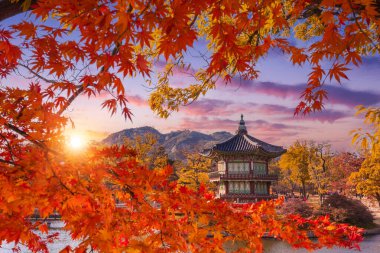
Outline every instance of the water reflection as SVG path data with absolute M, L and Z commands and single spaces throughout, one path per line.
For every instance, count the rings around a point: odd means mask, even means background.
M 264 252 L 267 253 L 309 253 L 310 251 L 303 249 L 296 249 L 292 248 L 289 244 L 273 239 L 263 239 L 264 248 Z M 365 237 L 363 242 L 360 244 L 361 252 L 366 253 L 380 253 L 380 235 L 375 235 L 373 236 L 369 236 Z M 324 248 L 312 252 L 319 253 L 350 253 L 354 252 L 358 253 L 359 251 L 354 249 L 336 248 L 327 249 L 329 248 Z M 239 248 L 244 247 L 244 243 L 238 243 L 232 244 L 232 243 L 225 246 L 226 252 L 233 252 Z

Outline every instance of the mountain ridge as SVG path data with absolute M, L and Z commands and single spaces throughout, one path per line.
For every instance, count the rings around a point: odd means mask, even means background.
M 190 129 L 173 131 L 163 134 L 153 127 L 147 126 L 125 129 L 111 134 L 101 141 L 102 144 L 107 145 L 120 145 L 124 143 L 125 139 L 129 139 L 133 140 L 137 136 L 142 136 L 146 134 L 153 134 L 157 139 L 157 144 L 165 148 L 165 150 L 171 159 L 175 159 L 184 160 L 185 158 L 184 151 L 191 152 L 198 152 L 205 148 L 210 147 L 214 144 L 228 139 L 234 136 L 230 133 L 225 131 L 220 131 L 209 134 L 201 133 L 203 132 L 188 130 Z

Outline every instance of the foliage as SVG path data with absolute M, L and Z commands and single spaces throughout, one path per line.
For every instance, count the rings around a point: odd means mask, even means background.
M 365 108 L 360 106 L 358 109 L 358 113 L 365 113 L 365 123 L 369 124 L 372 128 L 372 132 L 363 134 L 360 133 L 360 130 L 355 133 L 353 137 L 353 142 L 360 142 L 362 148 L 366 149 L 367 153 L 366 152 L 365 158 L 359 171 L 353 173 L 350 177 L 351 182 L 355 185 L 358 193 L 363 194 L 367 196 L 375 198 L 380 206 L 380 108 L 372 108 L 374 107 Z
M 60 213 L 65 224 L 64 229 L 81 242 L 75 250 L 81 252 L 92 249 L 102 252 L 132 252 L 169 251 L 220 252 L 225 241 L 238 239 L 247 241 L 247 251 L 253 250 L 262 251 L 261 236 L 266 232 L 288 242 L 295 247 L 314 248 L 335 246 L 356 247 L 361 238 L 358 228 L 329 222 L 327 216 L 312 220 L 293 215 L 280 217 L 275 210 L 281 201 L 262 202 L 256 204 L 235 206 L 216 199 L 202 186 L 196 191 L 167 181 L 172 172 L 170 167 L 159 165 L 154 169 L 148 167 L 136 149 L 127 146 L 97 148 L 91 147 L 81 153 L 67 151 L 62 134 L 69 120 L 64 114 L 79 95 L 86 95 L 90 98 L 109 93 L 102 106 L 114 114 L 120 109 L 125 118 L 131 118 L 126 90 L 122 82 L 123 77 L 143 76 L 154 89 L 150 96 L 150 107 L 161 116 L 166 117 L 174 110 L 214 88 L 219 78 L 229 83 L 234 78 L 253 79 L 257 77 L 256 62 L 274 48 L 289 56 L 293 64 L 311 63 L 312 69 L 296 113 L 320 110 L 327 95 L 323 85 L 327 79 L 339 81 L 346 76 L 348 64 L 360 65 L 362 55 L 379 53 L 379 25 L 378 12 L 371 1 L 254 1 L 228 0 L 217 2 L 210 0 L 169 1 L 155 0 L 118 1 L 70 0 L 59 1 L 41 0 L 32 6 L 31 14 L 13 26 L 0 29 L 0 77 L 7 80 L 12 71 L 33 77 L 28 88 L 15 81 L 11 86 L 0 85 L 0 239 L 25 244 L 33 252 L 46 251 L 46 241 L 33 231 L 38 228 L 45 234 L 48 228 L 42 222 L 32 223 L 27 219 L 37 207 L 42 217 L 46 218 L 55 212 Z M 209 51 L 203 68 L 195 69 L 186 62 L 185 55 L 197 40 L 207 40 Z M 174 72 L 184 68 L 193 74 L 194 81 L 187 87 L 174 87 L 169 80 Z M 304 172 L 306 156 L 302 155 L 298 164 L 301 172 L 295 177 L 304 182 L 309 176 Z M 310 43 L 296 46 L 288 35 L 296 31 L 299 39 L 310 39 Z M 306 225 L 318 237 L 318 241 L 310 241 L 303 229 Z M 161 65 L 163 60 L 165 67 L 157 76 L 152 74 L 154 66 Z M 124 206 L 116 207 L 115 198 L 123 202 Z M 330 67 L 321 66 L 326 60 L 332 63 Z M 309 27 L 313 27 L 307 35 L 302 33 Z M 26 0 L 25 9 L 32 1 Z M 225 232 L 232 236 L 224 237 Z
M 290 172 L 290 179 L 294 182 L 302 186 L 303 192 L 303 197 L 306 198 L 306 183 L 310 181 L 309 164 L 309 159 L 310 155 L 308 151 L 306 142 L 296 141 L 293 145 L 288 148 L 286 153 L 282 155 L 279 161 L 279 165 L 281 169 L 285 170 Z
M 278 176 L 278 181 L 273 182 L 271 186 L 274 192 L 278 193 L 279 194 L 286 194 L 290 193 L 293 194 L 296 189 L 297 185 L 295 182 L 290 179 L 291 170 L 285 170 L 280 168 L 278 162 L 278 160 L 273 162 L 273 160 L 269 162 L 268 167 L 268 172 L 269 174 L 273 174 Z
M 289 200 L 288 198 L 280 208 L 280 213 L 285 214 L 297 214 L 301 216 L 301 217 L 308 218 L 312 216 L 313 214 L 313 208 L 305 201 L 298 198 L 290 198 Z
M 185 185 L 192 189 L 199 189 L 201 184 L 210 186 L 209 181 L 208 173 L 211 167 L 211 160 L 208 158 L 196 153 L 192 154 L 186 154 L 187 161 L 179 171 L 179 177 L 178 184 Z
M 363 204 L 358 200 L 351 199 L 342 195 L 334 194 L 327 197 L 324 202 L 317 214 L 322 215 L 330 215 L 331 219 L 337 222 L 346 223 L 362 227 L 366 227 L 372 224 L 374 219 L 369 209 Z
M 331 181 L 331 175 L 330 177 L 331 169 L 331 160 L 332 156 L 333 156 L 331 152 L 330 145 L 321 143 L 317 144 L 313 142 L 308 143 L 309 161 L 309 171 L 311 176 L 311 180 L 317 192 L 320 197 L 320 203 L 322 203 L 324 195 L 328 192 L 328 186 Z
M 69 106 L 75 97 L 83 93 L 91 97 L 100 92 L 111 93 L 114 97 L 104 101 L 103 106 L 114 114 L 119 104 L 125 117 L 132 117 L 127 105 L 126 93 L 118 72 L 124 76 L 142 75 L 149 82 L 156 80 L 155 89 L 150 98 L 150 105 L 161 117 L 168 117 L 171 110 L 178 110 L 180 104 L 186 104 L 215 87 L 217 80 L 221 79 L 228 83 L 235 77 L 252 80 L 258 76 L 257 61 L 273 49 L 278 49 L 288 56 L 294 65 L 311 64 L 312 69 L 296 113 L 321 110 L 327 94 L 324 85 L 327 79 L 341 82 L 342 77 L 347 79 L 348 64 L 360 65 L 362 55 L 372 55 L 380 52 L 379 41 L 379 12 L 370 0 L 302 1 L 254 1 L 228 0 L 217 3 L 211 0 L 171 1 L 154 0 L 122 1 L 102 1 L 86 0 L 79 3 L 75 0 L 60 1 L 40 0 L 33 6 L 32 15 L 42 22 L 22 21 L 11 28 L 0 32 L 2 54 L 0 60 L 2 64 L 0 74 L 4 77 L 17 67 L 33 75 L 39 80 L 49 84 L 45 95 L 55 102 L 60 112 Z M 186 53 L 197 41 L 202 39 L 207 41 L 209 54 L 203 55 L 205 66 L 199 69 L 193 69 L 186 59 Z M 188 87 L 173 87 L 170 83 L 170 77 L 178 70 L 188 69 L 194 79 Z M 163 71 L 153 79 L 152 67 L 165 58 Z M 295 34 L 295 38 L 310 41 L 296 46 L 289 34 Z M 322 63 L 327 60 L 332 65 L 325 67 Z M 11 40 L 17 34 L 21 40 Z M 51 25 L 48 19 L 56 21 Z
M 147 167 L 152 169 L 155 168 L 162 168 L 168 166 L 171 162 L 168 157 L 166 153 L 164 148 L 158 145 L 157 137 L 154 134 L 148 133 L 149 134 L 137 135 L 132 139 L 125 139 L 125 145 L 133 147 L 136 151 L 136 156 L 141 163 L 146 165 Z
M 341 195 L 349 195 L 355 192 L 355 190 L 351 183 L 349 183 L 349 178 L 352 172 L 356 172 L 359 170 L 364 159 L 360 156 L 354 153 L 344 152 L 337 154 L 333 156 L 332 160 L 330 178 L 329 177 L 330 183 L 330 188 L 332 192 L 337 192 Z
M 325 143 L 316 143 L 312 141 L 296 141 L 288 150 L 288 152 L 281 157 L 279 164 L 282 170 L 282 176 L 281 183 L 289 185 L 294 188 L 293 184 L 300 185 L 305 189 L 308 182 L 318 194 L 320 197 L 320 203 L 323 203 L 323 197 L 328 193 L 334 191 L 346 191 L 349 187 L 348 178 L 353 171 L 358 170 L 363 160 L 353 154 L 348 153 L 334 154 L 332 152 L 329 144 Z M 305 198 L 306 193 L 302 194 Z

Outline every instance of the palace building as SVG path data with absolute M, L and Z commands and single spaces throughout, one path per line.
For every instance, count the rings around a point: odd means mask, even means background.
M 238 203 L 245 203 L 254 202 L 276 198 L 276 196 L 271 194 L 271 183 L 278 180 L 277 176 L 268 173 L 268 164 L 270 160 L 279 156 L 287 151 L 279 146 L 272 145 L 248 135 L 247 129 L 242 114 L 237 132 L 233 137 L 223 142 L 216 144 L 211 148 L 203 150 L 203 155 L 213 159 L 213 166 L 209 175 L 210 181 L 216 183 L 216 196 L 226 200 Z

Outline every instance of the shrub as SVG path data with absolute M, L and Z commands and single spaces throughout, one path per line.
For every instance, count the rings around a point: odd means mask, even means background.
M 309 206 L 307 202 L 300 199 L 295 198 L 291 198 L 284 202 L 285 203 L 281 206 L 280 213 L 283 214 L 298 214 L 303 217 L 306 218 L 312 216 L 313 212 L 313 208 Z
M 362 227 L 367 227 L 373 224 L 373 216 L 367 207 L 358 200 L 355 200 L 342 195 L 334 194 L 327 197 L 323 203 L 322 207 L 318 210 L 317 215 L 330 215 L 330 218 L 334 221 L 342 223 L 346 223 L 357 226 Z

